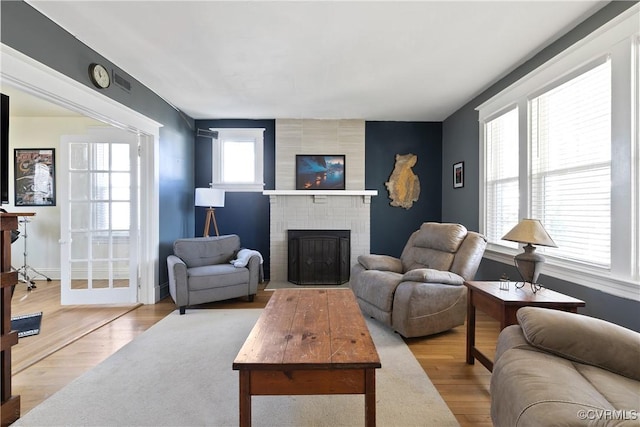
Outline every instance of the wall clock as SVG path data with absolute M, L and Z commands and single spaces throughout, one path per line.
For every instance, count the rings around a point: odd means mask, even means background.
M 110 76 L 108 71 L 105 67 L 101 65 L 96 63 L 92 63 L 89 67 L 89 75 L 92 83 L 98 88 L 103 89 L 109 87 L 110 83 Z

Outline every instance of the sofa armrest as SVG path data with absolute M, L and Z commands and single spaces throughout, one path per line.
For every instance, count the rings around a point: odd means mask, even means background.
M 564 358 L 585 364 L 596 366 L 626 377 L 640 381 L 640 365 L 637 360 L 640 353 L 640 334 L 615 324 L 599 319 L 583 315 L 556 310 L 537 307 L 523 307 L 517 311 L 517 317 L 527 341 L 533 346 Z
M 358 256 L 358 263 L 368 270 L 391 271 L 391 272 L 402 273 L 403 269 L 402 263 L 400 259 L 387 255 L 369 254 Z
M 180 306 L 184 306 L 188 304 L 188 294 L 187 271 L 187 264 L 181 259 L 174 255 L 170 255 L 167 257 L 167 261 L 169 284 L 169 291 L 176 305 Z
M 426 268 L 419 268 L 408 271 L 404 274 L 401 281 L 408 281 L 428 283 L 437 283 L 451 285 L 463 285 L 464 279 L 455 273 Z

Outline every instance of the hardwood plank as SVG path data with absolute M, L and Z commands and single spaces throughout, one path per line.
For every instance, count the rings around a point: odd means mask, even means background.
M 12 315 L 18 315 L 42 312 L 41 330 L 38 335 L 26 337 L 19 340 L 12 350 L 12 375 L 16 374 L 73 342 L 132 310 L 140 306 L 140 304 L 88 306 L 89 305 L 60 306 L 60 281 L 47 282 L 38 280 L 36 289 L 28 291 L 25 284 L 21 284 L 16 288 L 12 301 Z
M 332 321 L 331 327 L 332 331 L 332 361 L 344 363 L 347 361 L 359 360 L 363 365 L 370 364 L 380 367 L 380 359 L 370 334 L 361 331 L 367 331 L 367 327 L 363 317 L 360 313 L 360 310 L 354 311 L 352 307 L 358 307 L 355 297 L 350 289 L 334 289 L 328 291 L 328 309 L 330 317 Z
M 289 332 L 291 338 L 288 340 L 287 347 L 283 363 L 310 364 L 329 364 L 332 360 L 332 337 L 329 318 L 327 295 L 327 291 L 303 290 L 297 293 L 298 302 Z

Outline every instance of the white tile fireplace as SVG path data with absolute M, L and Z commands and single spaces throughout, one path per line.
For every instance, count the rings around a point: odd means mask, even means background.
M 376 196 L 377 190 L 364 190 L 364 132 L 365 124 L 363 120 L 332 120 L 278 119 L 276 124 L 276 189 L 262 192 L 270 198 L 270 281 L 275 282 L 287 282 L 287 233 L 288 229 L 307 230 L 317 229 L 328 230 L 351 230 L 351 263 L 355 262 L 358 255 L 369 253 L 370 243 L 370 207 L 371 197 Z M 295 190 L 295 154 L 345 154 L 345 190 Z

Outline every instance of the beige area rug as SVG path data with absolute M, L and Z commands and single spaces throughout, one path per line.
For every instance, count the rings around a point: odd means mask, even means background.
M 71 383 L 18 420 L 16 426 L 238 426 L 238 372 L 232 369 L 232 363 L 262 310 L 258 309 L 190 310 L 182 317 L 175 311 L 99 365 Z M 381 358 L 382 368 L 376 372 L 378 426 L 457 426 L 455 418 L 417 361 L 401 338 L 374 320 L 366 320 Z M 360 395 L 336 395 L 332 396 L 259 396 L 252 399 L 253 426 L 364 426 L 364 398 Z
M 297 285 L 293 283 L 286 281 L 269 281 L 265 289 L 269 291 L 279 289 L 299 289 L 322 288 L 349 288 L 349 282 L 341 285 Z

